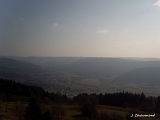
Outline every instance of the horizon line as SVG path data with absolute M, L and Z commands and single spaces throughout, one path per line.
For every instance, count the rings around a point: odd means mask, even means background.
M 34 57 L 68 57 L 72 58 L 70 57 L 75 58 L 73 57 L 78 58 L 134 58 L 147 59 L 160 59 L 160 58 L 156 57 L 120 57 L 106 56 L 35 56 L 37 55 L 33 56 L 24 56 L 10 55 L 0 55 L 0 57 L 19 57 L 23 58 Z

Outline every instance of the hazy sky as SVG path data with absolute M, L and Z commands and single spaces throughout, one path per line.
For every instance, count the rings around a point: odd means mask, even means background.
M 0 55 L 25 56 L 73 56 L 96 57 L 155 57 L 160 58 L 160 0 L 0 0 Z

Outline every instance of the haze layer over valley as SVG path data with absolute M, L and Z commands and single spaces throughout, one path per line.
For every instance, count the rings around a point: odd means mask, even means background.
M 124 58 L 106 58 L 100 57 L 102 58 L 92 57 L 5 57 L 7 58 L 1 57 L 0 60 L 0 77 L 5 78 L 11 79 L 21 83 L 24 83 L 29 85 L 33 85 L 40 86 L 47 90 L 51 92 L 57 92 L 71 96 L 75 95 L 79 93 L 105 93 L 122 92 L 124 91 L 140 93 L 143 92 L 147 95 L 159 95 L 160 81 L 160 59 L 146 59 Z

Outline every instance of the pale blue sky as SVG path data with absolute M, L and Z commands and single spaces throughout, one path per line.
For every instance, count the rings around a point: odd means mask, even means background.
M 13 56 L 72 56 L 95 57 L 155 57 L 160 58 L 160 0 L 91 0 L 0 0 L 0 55 Z

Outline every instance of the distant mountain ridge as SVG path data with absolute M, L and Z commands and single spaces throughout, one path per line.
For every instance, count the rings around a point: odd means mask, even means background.
M 9 78 L 20 78 L 26 76 L 26 74 L 33 73 L 41 72 L 43 71 L 40 66 L 32 64 L 33 63 L 23 62 L 19 61 L 8 58 L 0 58 L 0 77 Z
M 91 76 L 98 77 L 106 77 L 110 78 L 111 77 L 115 77 L 127 72 L 131 71 L 132 70 L 140 68 L 155 67 L 160 67 L 160 61 L 143 61 L 133 60 L 118 58 L 84 58 L 84 59 L 70 63 L 70 64 L 63 66 L 61 66 L 62 71 L 63 70 L 70 71 L 68 72 L 74 73 L 79 75 L 93 77 Z
M 0 66 L 4 66 L 5 65 L 6 66 L 11 65 L 15 65 L 23 67 L 31 67 L 32 65 L 33 68 L 38 66 L 33 64 L 32 63 L 19 61 L 13 59 L 7 58 L 0 58 Z
M 137 60 L 137 58 L 132 58 L 134 59 L 124 58 L 113 58 L 95 57 L 23 57 L 11 57 L 13 58 L 20 61 L 30 62 L 30 63 L 34 64 L 33 66 L 37 65 L 41 66 L 46 67 L 56 68 L 58 70 L 65 71 L 70 73 L 74 73 L 82 76 L 95 77 L 105 77 L 109 78 L 112 77 L 116 77 L 120 75 L 135 69 L 141 68 L 154 67 L 160 67 L 160 60 L 156 58 L 138 58 L 142 60 Z
M 59 66 L 71 63 L 72 62 L 77 61 L 85 58 L 83 57 L 21 57 L 20 57 L 9 56 L 5 58 L 8 58 L 24 62 L 28 62 L 33 64 L 47 67 L 52 67 Z M 4 58 L 5 57 L 0 57 L 0 58 Z
M 135 84 L 148 85 L 153 86 L 151 85 L 156 86 L 160 86 L 160 67 L 150 67 L 148 68 L 143 68 L 135 69 L 126 73 L 123 74 L 119 76 L 112 81 L 114 83 L 126 84 L 130 83 Z

